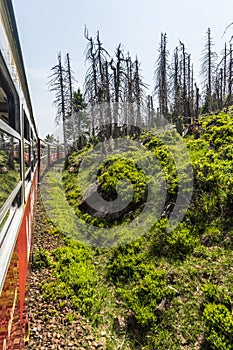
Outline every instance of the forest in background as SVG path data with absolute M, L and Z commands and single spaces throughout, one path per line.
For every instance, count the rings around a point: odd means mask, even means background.
M 198 115 L 208 113 L 216 113 L 232 104 L 232 81 L 233 69 L 232 44 L 225 43 L 222 53 L 216 54 L 210 28 L 208 28 L 202 53 L 200 72 L 194 72 L 191 55 L 186 48 L 185 44 L 180 41 L 173 51 L 169 51 L 167 34 L 162 32 L 155 65 L 154 79 L 155 83 L 152 95 L 148 94 L 149 89 L 143 79 L 138 58 L 134 58 L 119 44 L 116 49 L 115 56 L 111 57 L 101 41 L 98 31 L 94 39 L 85 28 L 85 36 L 87 40 L 86 55 L 86 61 L 88 65 L 83 92 L 73 90 L 75 79 L 72 72 L 69 53 L 66 55 L 65 64 L 62 63 L 61 53 L 58 54 L 58 63 L 52 69 L 49 84 L 50 90 L 56 92 L 56 98 L 54 102 L 57 108 L 56 124 L 62 123 L 65 143 L 74 145 L 80 136 L 85 134 L 93 137 L 99 135 L 101 139 L 117 138 L 122 131 L 118 129 L 125 127 L 123 132 L 131 135 L 135 133 L 134 127 L 147 130 L 156 125 L 160 125 L 163 118 L 176 125 L 176 129 L 181 135 L 189 125 L 193 125 L 194 133 L 198 122 Z M 201 82 L 199 87 L 196 78 L 200 74 Z

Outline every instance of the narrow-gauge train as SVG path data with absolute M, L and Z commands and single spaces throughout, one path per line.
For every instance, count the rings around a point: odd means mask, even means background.
M 48 167 L 60 159 L 64 158 L 64 150 L 62 145 L 48 144 L 39 139 L 36 123 L 33 114 L 17 29 L 13 8 L 11 0 L 0 0 L 0 350 L 24 349 L 25 328 L 27 328 L 28 312 L 27 308 L 28 270 L 33 227 L 34 207 L 39 179 Z

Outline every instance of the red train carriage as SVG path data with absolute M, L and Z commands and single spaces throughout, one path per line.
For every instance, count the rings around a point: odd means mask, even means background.
M 34 205 L 36 197 L 38 172 L 38 152 L 33 152 L 38 139 L 36 127 L 33 117 L 30 99 L 14 15 L 11 1 L 1 0 L 0 5 L 0 112 L 0 349 L 24 349 L 24 342 L 25 322 L 27 310 L 26 299 L 25 299 L 27 284 L 28 266 L 32 236 Z
M 27 318 L 27 288 L 28 268 L 32 238 L 32 234 L 34 211 L 34 206 L 36 198 L 39 168 L 39 141 L 35 122 L 33 116 L 31 104 L 16 25 L 12 4 L 10 0 L 1 0 L 0 5 L 0 350 L 24 349 L 25 322 Z M 44 171 L 48 164 L 58 159 L 58 154 L 54 148 L 49 161 L 43 158 L 40 168 Z
M 27 312 L 27 283 L 31 244 L 33 235 L 33 227 L 34 209 L 37 191 L 38 177 L 43 175 L 45 170 L 64 156 L 64 147 L 56 144 L 47 144 L 39 139 L 33 114 L 24 68 L 21 50 L 11 0 L 0 0 L 0 7 L 0 350 L 24 349 L 24 340 L 28 317 Z

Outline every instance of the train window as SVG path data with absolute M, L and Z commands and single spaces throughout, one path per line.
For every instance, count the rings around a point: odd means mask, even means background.
M 33 170 L 36 164 L 38 158 L 37 151 L 37 145 L 35 137 L 31 142 L 31 151 L 32 149 L 31 158 L 31 166 L 32 170 Z
M 0 87 L 0 117 L 4 122 L 9 123 L 9 111 L 7 95 L 6 94 L 2 87 Z
M 20 134 L 20 119 L 19 98 L 17 92 L 11 77 L 5 63 L 1 51 L 0 54 L 0 109 L 0 119 L 7 123 L 10 126 Z
M 29 122 L 25 113 L 24 114 L 24 138 L 28 140 L 29 141 L 30 141 L 30 137 L 31 131 L 30 127 Z
M 41 142 L 40 147 L 40 148 L 41 157 L 45 157 L 43 156 L 47 155 L 48 151 L 47 150 L 47 144 Z
M 20 141 L 16 138 L 15 138 L 0 130 L 0 212 L 5 202 L 16 187 L 20 180 Z
M 40 143 L 40 175 L 44 175 L 43 174 L 48 165 L 48 145 L 42 141 Z
M 57 147 L 54 145 L 50 145 L 50 162 L 51 164 L 55 162 L 57 159 Z
M 24 142 L 24 163 L 26 178 L 28 180 L 30 180 L 30 171 L 29 171 L 31 163 L 30 146 L 30 144 L 26 142 Z
M 33 148 L 35 163 L 38 159 L 38 143 L 36 138 L 34 138 L 33 141 Z

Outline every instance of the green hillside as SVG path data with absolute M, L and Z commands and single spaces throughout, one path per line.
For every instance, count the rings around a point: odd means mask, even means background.
M 67 200 L 81 221 L 85 223 L 85 228 L 94 227 L 94 231 L 82 230 L 81 242 L 65 237 L 64 246 L 52 252 L 47 262 L 56 278 L 49 284 L 43 286 L 44 298 L 64 299 L 68 297 L 76 311 L 88 317 L 99 333 L 105 330 L 108 336 L 105 349 L 232 349 L 233 337 L 232 295 L 233 291 L 232 263 L 233 259 L 233 237 L 232 220 L 233 198 L 232 194 L 233 182 L 233 108 L 215 115 L 203 116 L 200 122 L 198 135 L 189 134 L 181 140 L 188 149 L 193 171 L 193 183 L 187 189 L 187 196 L 192 191 L 192 196 L 184 217 L 173 229 L 169 229 L 169 221 L 179 193 L 180 183 L 188 184 L 190 180 L 186 175 L 191 166 L 185 154 L 181 163 L 175 162 L 174 153 L 181 160 L 183 150 L 180 144 L 180 137 L 175 144 L 176 134 L 172 129 L 160 134 L 155 131 L 142 133 L 139 151 L 133 143 L 117 152 L 108 153 L 106 148 L 105 162 L 99 167 L 95 178 L 97 159 L 101 154 L 101 150 L 90 144 L 81 150 L 72 154 L 63 175 L 63 183 Z M 105 213 L 97 208 L 93 210 L 82 198 L 86 184 L 92 183 L 94 177 L 98 193 L 102 198 L 110 203 L 117 198 L 117 189 L 122 195 L 122 202 L 129 203 L 126 210 L 120 210 L 117 214 Z M 93 193 L 90 189 L 86 196 L 90 198 Z M 177 164 L 181 167 L 182 171 L 177 170 Z M 148 210 L 144 212 L 148 201 Z M 153 200 L 149 201 L 149 193 Z

